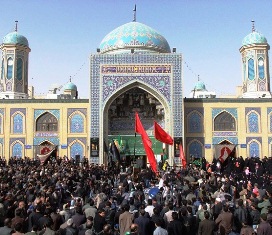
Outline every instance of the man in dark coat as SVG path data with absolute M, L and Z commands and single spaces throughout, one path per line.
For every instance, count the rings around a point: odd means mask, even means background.
M 247 224 L 247 212 L 243 205 L 243 201 L 244 200 L 240 199 L 238 201 L 238 208 L 235 209 L 234 214 L 234 228 L 236 233 L 240 233 L 241 227 L 242 229 L 242 224 Z
M 267 221 L 267 214 L 261 214 L 261 222 L 258 227 L 257 230 L 257 235 L 271 235 L 272 233 L 272 229 L 270 225 Z
M 204 214 L 205 219 L 204 220 L 200 222 L 198 231 L 198 235 L 212 235 L 214 234 L 215 226 L 215 222 L 209 219 L 210 215 L 208 211 L 205 211 Z
M 98 233 L 102 231 L 104 226 L 106 223 L 106 222 L 105 218 L 106 214 L 104 209 L 99 209 L 101 210 L 98 210 L 96 215 L 94 219 L 94 224 L 93 226 L 96 233 Z
M 28 223 L 28 231 L 31 231 L 34 225 L 38 226 L 38 222 L 41 217 L 43 217 L 43 216 L 41 212 L 41 206 L 38 204 L 33 212 L 31 212 L 30 216 L 29 214 Z
M 220 235 L 226 235 L 230 233 L 232 229 L 233 218 L 233 214 L 229 211 L 229 207 L 228 205 L 224 205 L 223 207 L 223 211 L 219 215 L 215 221 L 219 228 Z
M 152 233 L 150 230 L 151 225 L 150 227 L 151 223 L 150 225 L 150 219 L 145 216 L 145 212 L 146 213 L 144 209 L 140 209 L 140 215 L 139 217 L 135 219 L 134 223 L 138 225 L 138 229 L 139 235 L 148 235 Z
M 0 234 L 3 235 L 10 235 L 12 230 L 11 227 L 11 220 L 10 218 L 6 218 L 4 221 L 4 227 L 0 227 Z
M 172 212 L 172 218 L 173 220 L 169 223 L 167 228 L 168 234 L 169 235 L 180 235 L 185 233 L 185 231 L 183 223 L 179 220 L 178 221 L 178 216 L 177 212 L 173 211 L 175 212 Z

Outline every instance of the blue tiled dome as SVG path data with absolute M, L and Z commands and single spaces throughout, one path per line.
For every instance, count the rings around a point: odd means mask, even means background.
M 77 90 L 77 86 L 73 83 L 72 82 L 68 82 L 64 87 L 64 90 Z
M 107 35 L 104 38 L 101 43 L 99 48 L 101 53 L 122 53 L 122 51 L 127 51 L 131 49 L 135 49 L 135 51 L 151 51 L 163 53 L 170 53 L 171 51 L 168 43 L 166 39 L 160 34 L 156 31 L 150 27 L 138 22 L 130 22 L 119 27 L 115 29 Z
M 27 38 L 22 35 L 18 34 L 18 32 L 16 31 L 14 32 L 12 32 L 6 35 L 3 39 L 3 44 L 14 44 L 14 45 L 18 44 L 23 45 L 29 47 L 29 44 Z
M 267 38 L 266 40 L 265 36 L 258 32 L 254 31 L 249 34 L 243 39 L 242 44 L 243 46 L 253 44 L 263 43 L 267 43 Z
M 198 81 L 195 86 L 194 89 L 194 90 L 199 91 L 206 91 L 206 87 L 204 83 L 202 81 Z

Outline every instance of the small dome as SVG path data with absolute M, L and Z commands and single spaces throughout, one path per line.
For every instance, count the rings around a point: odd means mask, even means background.
M 23 45 L 29 47 L 29 44 L 27 38 L 22 35 L 18 34 L 18 32 L 16 31 L 14 32 L 12 32 L 6 35 L 3 39 L 3 44 L 14 44 L 14 45 L 18 44 Z
M 71 82 L 69 82 L 64 86 L 64 90 L 75 90 L 76 91 L 77 90 L 77 86 L 73 83 Z
M 103 53 L 116 53 L 114 52 L 120 53 L 130 51 L 131 49 L 135 49 L 135 51 L 150 51 L 162 53 L 170 53 L 171 51 L 168 43 L 166 39 L 160 34 L 156 31 L 150 27 L 138 22 L 130 22 L 119 27 L 110 32 L 108 35 L 106 35 L 100 44 L 100 52 Z
M 258 32 L 254 31 L 249 34 L 243 39 L 242 44 L 243 46 L 253 44 L 260 44 L 267 43 L 267 38 L 266 40 L 265 36 Z
M 206 88 L 205 84 L 201 81 L 198 81 L 195 86 L 194 89 L 196 91 L 207 91 Z

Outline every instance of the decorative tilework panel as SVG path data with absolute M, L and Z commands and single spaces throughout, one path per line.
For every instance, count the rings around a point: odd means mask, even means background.
M 229 113 L 237 120 L 238 116 L 237 113 L 237 109 L 235 108 L 225 108 L 227 109 L 221 108 L 216 108 L 212 109 L 212 117 L 213 119 L 220 113 L 224 111 L 228 112 Z
M 213 136 L 237 136 L 237 132 L 233 132 L 223 131 L 222 132 L 216 131 L 217 132 L 213 132 Z
M 82 116 L 83 115 L 77 114 L 75 114 L 71 117 L 70 122 L 70 133 L 83 133 L 84 131 L 84 120 Z
M 82 159 L 84 155 L 83 150 L 83 148 L 82 144 L 78 143 L 80 142 L 76 142 L 72 144 L 70 148 L 70 157 L 74 159 L 75 159 L 76 154 L 77 155 L 80 155 L 80 159 Z
M 67 142 L 69 146 L 72 142 L 77 141 L 79 141 L 85 145 L 86 147 L 87 143 L 87 138 L 83 137 L 81 138 L 77 138 L 71 137 L 67 139 Z
M 39 145 L 45 141 L 48 141 L 54 144 L 55 145 L 59 145 L 59 138 L 57 137 L 50 137 L 52 138 L 46 137 L 34 137 L 33 141 L 33 145 Z
M 189 114 L 187 119 L 188 121 L 188 132 L 191 133 L 201 133 L 203 128 L 201 127 L 203 126 L 202 122 L 202 118 L 198 113 L 194 111 L 195 112 L 193 112 Z
M 12 146 L 12 156 L 15 157 L 21 158 L 23 155 L 23 147 L 21 143 L 18 142 L 16 143 Z
M 267 110 L 267 114 L 270 114 L 272 111 L 272 107 L 268 107 Z
M 3 130 L 2 129 L 3 117 L 4 116 L 0 115 L 0 133 L 1 135 Z
M 248 114 L 248 129 L 250 133 L 259 133 L 259 116 L 254 112 L 252 112 Z
M 255 140 L 262 144 L 262 137 L 246 137 L 246 142 L 248 145 L 250 141 L 254 140 L 255 142 Z
M 46 110 L 36 109 L 34 112 L 34 118 L 35 120 L 44 113 L 47 112 L 51 113 L 53 115 L 59 120 L 60 118 L 60 111 L 59 109 L 55 110 Z
M 249 59 L 248 62 L 248 79 L 251 80 L 255 79 L 255 72 L 254 65 L 254 61 L 253 59 Z
M 194 111 L 196 111 L 202 115 L 203 117 L 204 113 L 204 108 L 185 108 L 184 113 L 185 113 L 185 117 L 186 116 L 190 113 Z
M 246 107 L 245 109 L 245 113 L 247 116 L 249 112 L 254 111 L 258 113 L 260 116 L 261 114 L 261 109 L 257 107 Z
M 14 142 L 18 141 L 24 144 L 25 144 L 25 138 L 10 138 L 9 143 L 10 147 Z
M 23 119 L 22 115 L 18 113 L 19 114 L 16 114 L 13 118 L 13 133 L 16 134 L 22 134 L 23 132 Z
M 87 109 L 83 108 L 71 108 L 67 109 L 67 116 L 69 117 L 72 113 L 77 112 L 79 112 L 85 115 L 86 118 L 87 114 Z
M 266 82 L 264 81 L 262 81 L 258 83 L 259 89 L 259 91 L 266 91 L 267 90 L 266 87 Z
M 249 145 L 249 151 L 250 157 L 260 157 L 260 147 L 258 143 L 254 141 L 252 141 Z
M 26 115 L 26 109 L 24 108 L 12 108 L 11 107 L 10 112 L 11 117 L 14 113 L 19 112 L 23 114 L 24 115 Z
M 189 155 L 194 157 L 195 158 L 202 158 L 203 145 L 202 145 L 197 141 L 193 141 L 193 142 L 189 144 Z
M 141 81 L 151 86 L 162 94 L 163 94 L 166 99 L 170 102 L 170 76 L 168 75 L 161 76 L 157 75 L 152 75 L 126 76 L 124 75 L 120 76 L 108 75 L 104 75 L 103 78 L 103 101 L 104 101 L 114 92 L 119 89 L 120 89 L 133 81 Z
M 193 141 L 197 141 L 200 142 L 204 147 L 204 137 L 187 137 L 186 140 L 186 145 L 188 148 L 188 144 Z
M 91 55 L 90 64 L 90 100 L 93 102 L 90 102 L 90 108 L 91 112 L 90 119 L 91 119 L 90 132 L 91 137 L 98 138 L 99 136 L 99 129 L 103 126 L 99 122 L 100 113 L 103 112 L 103 108 L 101 107 L 100 96 L 103 101 L 103 94 L 100 94 L 100 78 L 102 78 L 100 69 L 102 65 L 113 64 L 139 64 L 169 64 L 172 66 L 171 81 L 171 88 L 170 92 L 171 102 L 169 102 L 169 107 L 172 107 L 173 133 L 175 137 L 183 137 L 183 127 L 181 123 L 183 123 L 183 116 L 182 109 L 183 111 L 182 78 L 182 55 L 177 53 L 173 54 L 151 54 L 147 53 L 147 54 L 97 54 Z M 164 84 L 162 83 L 155 86 L 153 90 L 157 90 L 157 86 Z M 107 97 L 111 97 L 112 93 L 107 95 Z M 129 73 L 123 75 L 129 76 Z M 166 97 L 169 97 L 168 93 Z
M 226 140 L 233 144 L 238 144 L 238 138 L 236 137 L 228 137 L 224 136 L 226 137 L 213 137 L 212 140 L 212 144 L 219 144 L 223 141 Z

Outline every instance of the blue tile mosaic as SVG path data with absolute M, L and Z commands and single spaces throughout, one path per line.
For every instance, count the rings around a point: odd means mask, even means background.
M 223 136 L 225 137 L 213 137 L 212 140 L 212 144 L 220 144 L 221 142 L 226 140 L 227 141 L 233 144 L 238 144 L 238 138 L 236 137 L 229 137 Z
M 248 115 L 248 127 L 249 133 L 259 133 L 259 115 L 254 112 L 250 112 Z
M 227 109 L 223 108 L 213 108 L 212 111 L 212 117 L 213 119 L 220 113 L 224 111 L 225 111 L 229 113 L 237 120 L 238 117 L 237 112 L 237 108 L 225 108 Z
M 84 131 L 84 120 L 82 116 L 83 115 L 78 114 L 74 114 L 70 119 L 70 133 L 83 133 Z
M 44 113 L 47 112 L 48 112 L 55 116 L 57 119 L 58 121 L 60 118 L 60 110 L 58 109 L 50 109 L 52 110 L 48 109 L 50 110 L 42 109 L 35 109 L 34 112 L 34 118 L 35 120 Z

